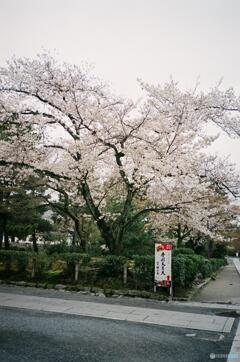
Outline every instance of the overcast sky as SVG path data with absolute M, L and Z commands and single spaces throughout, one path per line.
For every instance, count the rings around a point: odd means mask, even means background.
M 96 74 L 111 83 L 114 91 L 120 94 L 136 98 L 141 95 L 136 79 L 140 78 L 151 83 L 162 83 L 169 80 L 170 76 L 179 82 L 181 87 L 192 87 L 199 78 L 202 89 L 207 89 L 223 78 L 223 89 L 232 86 L 240 94 L 240 48 L 239 44 L 240 30 L 240 0 L 0 0 L 0 65 L 13 55 L 33 57 L 44 49 L 48 50 L 60 59 L 73 63 L 78 64 L 84 61 L 94 64 Z M 239 156 L 240 152 L 240 140 L 230 140 L 222 136 L 215 148 L 222 154 L 231 154 L 231 159 L 240 166 Z

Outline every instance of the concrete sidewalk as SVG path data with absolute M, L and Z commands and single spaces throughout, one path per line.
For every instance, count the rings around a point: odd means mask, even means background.
M 87 302 L 54 298 L 49 298 L 15 294 L 9 293 L 0 293 L 0 306 L 5 307 L 10 307 L 42 311 L 68 314 L 71 315 L 88 316 L 100 318 L 111 319 L 133 322 L 152 324 L 201 330 L 216 332 L 223 332 L 228 333 L 230 332 L 234 322 L 234 318 L 216 316 L 210 315 L 180 312 L 174 311 L 154 309 L 148 308 L 132 307 L 120 305 L 114 305 L 102 303 Z
M 239 276 L 240 268 L 240 264 L 239 259 L 233 258 L 228 258 L 228 265 L 223 268 L 217 275 L 216 280 L 211 280 L 204 288 L 200 290 L 198 294 L 192 298 L 192 301 L 201 302 L 208 302 L 229 303 L 237 305 L 240 305 L 240 274 Z

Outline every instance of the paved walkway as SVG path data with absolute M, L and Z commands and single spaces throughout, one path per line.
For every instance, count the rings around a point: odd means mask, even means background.
M 0 306 L 5 307 L 10 307 L 34 310 L 68 314 L 73 315 L 90 316 L 100 318 L 120 320 L 134 322 L 151 324 L 168 326 L 202 330 L 206 331 L 230 333 L 234 322 L 234 318 L 210 315 L 190 313 L 156 309 L 124 306 L 122 305 L 113 305 L 102 303 L 87 302 L 54 298 L 39 297 L 33 296 L 0 292 Z
M 212 280 L 202 289 L 199 292 L 192 300 L 200 302 L 207 302 L 230 303 L 240 305 L 240 263 L 238 259 L 233 258 L 229 258 L 229 264 L 222 270 L 217 274 L 216 280 Z M 238 267 L 239 273 L 237 270 Z

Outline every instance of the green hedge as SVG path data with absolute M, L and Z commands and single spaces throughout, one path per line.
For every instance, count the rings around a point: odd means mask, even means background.
M 179 254 L 184 255 L 182 254 L 187 255 L 193 255 L 195 254 L 193 250 L 189 248 L 176 248 L 178 249 L 173 249 L 173 256 L 178 256 Z
M 34 265 L 35 271 L 35 276 L 41 276 L 51 269 L 51 264 L 55 262 L 62 262 L 63 273 L 72 280 L 74 276 L 75 265 L 78 264 L 81 266 L 94 267 L 99 278 L 115 278 L 122 282 L 124 264 L 128 264 L 128 283 L 130 287 L 145 288 L 150 289 L 153 287 L 154 275 L 154 256 L 140 256 L 136 255 L 129 261 L 126 257 L 111 255 L 105 257 L 91 258 L 88 254 L 72 253 L 64 253 L 47 255 L 46 253 L 37 253 L 24 251 L 6 250 L 0 250 L 0 262 L 2 262 L 6 271 L 16 269 L 20 272 L 26 272 L 31 273 Z M 208 277 L 226 263 L 223 259 L 208 259 L 200 255 L 194 254 L 192 249 L 182 248 L 174 250 L 172 261 L 173 283 L 174 287 L 179 287 L 186 288 L 190 287 L 198 274 L 201 274 L 203 278 Z
M 154 256 L 139 256 L 135 255 L 134 257 L 133 255 L 133 269 L 132 267 L 135 282 L 137 287 L 139 287 L 148 288 L 146 287 L 152 288 L 154 280 Z
M 207 259 L 202 256 L 194 254 L 192 255 L 180 254 L 174 257 L 173 256 L 173 261 L 172 265 L 173 269 L 173 283 L 175 287 L 181 287 L 186 288 L 191 287 L 193 282 L 197 275 L 197 274 L 201 274 L 203 278 L 209 277 L 213 273 L 217 271 L 221 266 L 225 265 L 225 259 Z
M 99 258 L 98 263 L 97 261 L 96 265 L 99 269 L 99 275 L 103 277 L 113 277 L 122 279 L 123 271 L 123 267 L 127 260 L 125 257 L 112 255 L 109 255 L 103 258 Z
M 186 258 L 185 260 L 184 256 L 178 255 L 178 256 L 173 258 L 172 265 L 172 277 L 174 282 L 174 286 L 185 287 L 186 273 Z
M 87 265 L 90 261 L 91 258 L 86 254 L 72 253 L 65 253 L 48 255 L 45 253 L 38 253 L 22 251 L 8 250 L 0 250 L 0 262 L 4 263 L 5 270 L 11 270 L 16 269 L 20 272 L 26 271 L 28 267 L 31 272 L 34 263 L 35 273 L 38 277 L 43 275 L 51 268 L 51 264 L 56 261 L 60 261 L 66 263 L 64 270 L 65 274 L 70 275 L 73 273 L 76 262 L 82 265 Z
M 10 250 L 0 250 L 0 262 L 2 262 L 7 270 L 11 270 L 13 262 L 14 263 L 15 262 L 19 271 L 25 271 L 31 258 L 32 254 L 31 252 L 20 251 Z

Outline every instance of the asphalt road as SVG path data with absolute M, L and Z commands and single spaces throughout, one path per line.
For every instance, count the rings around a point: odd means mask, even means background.
M 34 362 L 57 361 L 99 361 L 158 361 L 171 362 L 175 361 L 182 362 L 202 362 L 211 361 L 210 354 L 225 354 L 229 352 L 234 334 L 234 330 L 229 334 L 224 334 L 178 328 L 139 324 L 122 321 L 100 319 L 42 312 L 9 308 L 0 308 L 0 362 L 16 362 L 29 361 Z M 226 361 L 226 358 L 222 358 L 218 361 Z

